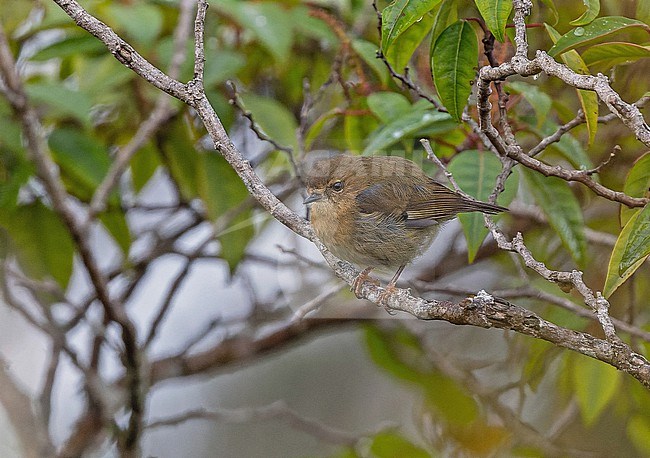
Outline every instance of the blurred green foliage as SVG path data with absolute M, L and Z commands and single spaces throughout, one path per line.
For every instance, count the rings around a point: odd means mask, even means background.
M 467 102 L 477 67 L 486 64 L 480 41 L 484 35 L 474 18 L 481 17 L 496 39 L 494 55 L 500 62 L 513 54 L 510 1 L 427 0 L 377 1 L 383 23 L 379 37 L 377 16 L 367 1 L 212 1 L 207 18 L 205 87 L 227 130 L 247 124 L 228 101 L 233 95 L 225 80 L 237 81 L 243 103 L 263 133 L 300 156 L 304 149 L 338 149 L 360 154 L 402 154 L 419 159 L 424 154 L 418 140 L 427 137 L 467 191 L 485 200 L 501 167 L 466 125 L 458 122 L 464 112 L 475 119 L 475 107 Z M 17 2 L 0 13 L 15 55 L 20 57 L 26 90 L 47 131 L 49 147 L 68 192 L 82 205 L 88 203 L 109 169 L 115 149 L 127 144 L 161 95 L 116 61 L 97 40 L 76 27 L 52 2 Z M 650 295 L 646 258 L 650 252 L 649 210 L 621 209 L 592 195 L 582 187 L 533 173 L 515 168 L 502 203 L 515 199 L 541 207 L 550 226 L 504 217 L 505 224 L 524 233 L 535 256 L 557 269 L 584 268 L 587 283 L 611 295 L 614 315 L 627 316 L 646 330 L 650 313 L 636 303 Z M 174 181 L 180 202 L 200 201 L 210 221 L 235 211 L 217 237 L 221 247 L 219 255 L 234 273 L 255 233 L 246 189 L 226 162 L 202 144 L 204 134 L 187 108 L 176 104 L 177 111 L 133 158 L 127 180 L 114 192 L 99 219 L 127 258 L 133 244 L 125 200 L 137 197 L 158 170 Z M 403 329 L 390 332 L 368 327 L 365 338 L 371 357 L 383 371 L 423 393 L 422 416 L 430 416 L 453 445 L 432 442 L 418 445 L 394 431 L 380 432 L 373 440 L 369 451 L 376 457 L 402 456 L 395 450 L 409 450 L 409 457 L 453 450 L 462 455 L 485 456 L 517 450 L 529 457 L 543 454 L 537 446 L 515 436 L 502 424 L 491 420 L 490 405 L 460 380 L 446 374 L 429 361 L 419 339 Z M 606 114 L 590 92 L 577 92 L 553 78 L 508 80 L 508 114 L 518 141 L 528 149 L 584 109 L 587 121 L 537 156 L 550 164 L 587 169 L 607 159 L 615 144 L 622 150 L 595 178 L 607 186 L 639 197 L 648 195 L 649 159 L 644 149 L 619 122 L 597 123 L 598 115 Z M 648 92 L 650 0 L 535 1 L 528 33 L 531 50 L 546 50 L 580 73 L 606 71 L 614 88 L 629 102 Z M 576 448 L 593 446 L 592 439 L 615 424 L 622 453 L 650 454 L 650 395 L 637 383 L 601 363 L 564 353 L 542 342 L 515 337 L 522 351 L 514 359 L 520 366 L 521 392 L 536 391 L 542 381 L 557 387 L 547 402 L 550 416 L 559 416 L 575 398 L 584 423 L 568 429 L 562 442 Z M 21 137 L 21 126 L 4 99 L 0 101 L 0 255 L 15 256 L 25 272 L 37 278 L 52 278 L 65 288 L 71 276 L 75 245 L 35 180 L 33 168 Z M 85 5 L 159 68 L 166 70 L 172 54 L 172 33 L 179 17 L 178 1 L 93 1 Z M 440 112 L 392 77 L 376 53 L 381 50 L 398 73 L 407 72 L 425 93 L 444 104 L 450 113 Z M 461 219 L 467 237 L 469 258 L 474 261 L 487 232 L 476 217 Z M 589 330 L 585 321 L 533 299 L 528 305 L 560 324 Z M 257 164 L 269 178 L 292 173 L 290 163 L 271 151 Z M 518 269 L 503 256 L 495 256 L 504 288 L 520 284 Z M 620 236 L 612 255 L 612 246 L 586 244 L 586 228 Z M 179 78 L 185 82 L 193 76 L 190 47 Z M 310 95 L 319 94 L 310 110 L 301 116 L 307 86 Z M 541 283 L 534 286 L 562 295 L 556 287 Z

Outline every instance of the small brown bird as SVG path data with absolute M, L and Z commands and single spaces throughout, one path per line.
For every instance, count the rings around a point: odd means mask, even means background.
M 469 199 L 451 190 L 428 176 L 412 161 L 398 157 L 365 157 L 340 154 L 331 154 L 307 160 L 303 176 L 309 195 L 303 202 L 310 207 L 310 220 L 317 235 L 329 250 L 338 257 L 365 268 L 355 281 L 353 287 L 355 294 L 359 297 L 361 286 L 373 268 L 384 267 L 397 270 L 387 286 L 388 291 L 393 289 L 405 266 L 429 247 L 442 223 L 453 218 L 459 213 L 476 211 L 492 214 L 508 210 L 503 207 Z

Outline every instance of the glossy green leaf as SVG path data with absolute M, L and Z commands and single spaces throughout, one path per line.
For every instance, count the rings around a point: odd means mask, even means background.
M 609 16 L 595 19 L 594 21 L 584 27 L 577 27 L 561 36 L 554 45 L 547 53 L 551 56 L 556 56 L 580 46 L 588 44 L 594 41 L 624 30 L 637 27 L 641 27 L 648 31 L 650 26 L 638 20 L 617 16 Z
M 143 44 L 150 44 L 157 38 L 161 31 L 163 26 L 163 16 L 161 10 L 154 5 L 141 2 L 130 4 L 124 4 L 114 3 L 107 6 L 109 16 L 118 26 L 126 32 L 127 36 Z
M 394 92 L 377 92 L 370 94 L 367 98 L 367 104 L 371 111 L 384 123 L 388 123 L 400 117 L 410 111 L 412 106 L 408 99 L 401 94 Z
M 244 103 L 245 109 L 251 112 L 254 120 L 258 127 L 268 136 L 283 146 L 297 148 L 296 130 L 298 126 L 294 115 L 283 105 L 274 99 L 260 96 L 249 93 L 241 94 L 241 98 Z
M 613 42 L 594 45 L 582 53 L 582 58 L 587 66 L 598 66 L 602 69 L 608 69 L 614 66 L 633 62 L 641 59 L 650 57 L 650 46 L 644 46 L 632 43 L 620 42 Z
M 623 192 L 628 195 L 634 197 L 650 197 L 650 151 L 645 153 L 639 158 L 635 162 L 629 171 L 624 184 Z M 621 224 L 625 225 L 632 215 L 638 212 L 639 208 L 629 208 L 621 204 L 620 214 Z
M 638 214 L 634 221 L 630 220 L 631 227 L 629 236 L 624 247 L 618 272 L 621 277 L 629 272 L 628 271 L 637 269 L 640 260 L 645 260 L 650 254 L 650 205 L 646 205 Z
M 68 89 L 62 85 L 46 83 L 31 83 L 26 86 L 26 91 L 29 97 L 35 102 L 46 105 L 52 112 L 53 116 L 71 116 L 87 126 L 90 125 L 90 114 L 92 107 L 91 101 L 87 95 L 81 92 Z
M 541 0 L 541 4 L 543 4 L 548 10 L 552 18 L 552 21 L 545 21 L 545 22 L 549 23 L 553 26 L 555 26 L 559 20 L 559 14 L 556 5 L 555 6 L 554 0 Z
M 238 0 L 229 0 L 211 3 L 217 10 L 231 17 L 244 28 L 250 30 L 260 42 L 278 62 L 286 62 L 289 57 L 293 40 L 293 26 L 291 14 L 287 13 L 283 6 L 274 2 L 242 2 Z
M 9 212 L 0 212 L 0 225 L 6 229 L 15 249 L 18 261 L 27 274 L 40 279 L 53 278 L 62 288 L 66 288 L 72 272 L 73 264 L 74 245 L 69 233 L 56 214 L 51 210 L 38 202 L 28 205 L 20 206 Z
M 47 139 L 54 158 L 61 169 L 62 176 L 69 191 L 82 200 L 89 200 L 95 189 L 101 182 L 108 171 L 110 163 L 108 152 L 104 144 L 98 139 L 79 130 L 65 127 L 54 130 Z
M 75 55 L 83 54 L 84 55 L 93 55 L 107 52 L 104 44 L 96 38 L 88 34 L 78 36 L 69 36 L 46 47 L 41 49 L 30 58 L 31 61 L 43 61 L 55 58 L 66 58 Z
M 370 451 L 373 457 L 380 458 L 395 458 L 399 457 L 420 458 L 431 458 L 428 452 L 395 432 L 383 432 L 378 434 L 374 437 L 370 446 Z
M 597 17 L 600 12 L 600 0 L 583 0 L 584 4 L 587 8 L 582 15 L 573 21 L 569 22 L 570 25 L 577 26 L 582 26 L 586 25 L 590 23 Z
M 418 21 L 428 12 L 438 4 L 441 0 L 392 0 L 394 1 L 382 10 L 382 27 L 381 48 L 385 54 L 389 47 L 394 45 L 396 40 L 412 25 Z
M 249 197 L 247 189 L 239 177 L 225 159 L 215 152 L 204 152 L 199 155 L 200 160 L 196 178 L 199 194 L 204 203 L 208 217 L 215 222 Z M 245 253 L 245 249 L 255 233 L 252 218 L 252 213 L 250 209 L 234 214 L 225 223 L 219 224 L 216 236 L 220 243 L 221 247 L 220 257 L 228 263 L 231 274 L 235 270 Z
M 573 383 L 583 420 L 586 426 L 593 425 L 595 421 L 599 419 L 604 410 L 612 400 L 617 391 L 621 381 L 621 374 L 613 367 L 591 358 L 583 357 L 574 359 L 573 372 Z
M 417 132 L 424 128 L 438 124 L 448 126 L 451 117 L 447 114 L 432 110 L 424 110 L 414 106 L 411 112 L 405 114 L 399 118 L 387 124 L 374 133 L 369 138 L 369 142 L 362 154 L 365 155 L 370 155 L 382 150 L 386 150 L 395 144 L 405 139 L 412 139 Z
M 385 52 L 385 56 L 394 69 L 399 72 L 403 72 L 407 66 L 412 55 L 431 30 L 435 17 L 431 12 L 427 12 L 417 21 L 407 29 L 397 38 L 393 42 Z
M 449 164 L 448 169 L 453 175 L 461 189 L 481 201 L 487 201 L 494 188 L 495 181 L 502 169 L 501 161 L 494 154 L 473 150 L 467 150 L 455 156 Z M 462 226 L 467 242 L 469 263 L 473 262 L 477 253 L 489 231 L 485 226 L 484 219 L 481 213 L 463 213 L 458 216 Z M 508 205 L 515 196 L 518 185 L 518 176 L 515 172 L 508 178 L 505 191 L 500 195 L 498 200 L 501 205 Z
M 584 231 L 585 226 L 581 209 L 579 203 L 566 182 L 558 177 L 546 177 L 534 171 L 525 170 L 524 175 L 529 189 L 535 200 L 544 212 L 550 224 L 559 236 L 565 246 L 579 267 L 584 267 L 586 260 L 586 252 L 587 246 Z
M 352 47 L 353 49 L 373 71 L 378 77 L 383 87 L 387 84 L 389 77 L 389 72 L 385 65 L 381 60 L 377 58 L 377 53 L 379 49 L 376 44 L 360 39 L 352 40 Z
M 458 18 L 456 0 L 443 0 L 440 4 L 439 8 L 436 10 L 435 18 L 431 33 L 431 46 L 430 53 L 432 51 L 436 41 L 442 32 L 452 23 L 456 22 Z
M 512 9 L 512 0 L 475 0 L 475 3 L 478 8 L 481 15 L 490 31 L 499 42 L 504 42 L 506 25 Z
M 640 213 L 638 212 L 632 214 L 619 235 L 612 251 L 608 265 L 607 274 L 603 291 L 603 295 L 607 298 L 611 296 L 627 279 L 631 277 L 638 268 L 642 265 L 646 258 L 640 258 L 621 275 L 620 269 L 622 258 L 636 220 Z
M 593 144 L 598 128 L 598 115 L 599 110 L 597 94 L 593 91 L 577 89 L 577 93 L 584 114 L 589 136 L 589 145 Z M 580 55 L 574 50 L 563 53 L 561 57 L 567 66 L 576 72 L 582 74 L 589 74 L 589 70 Z M 562 39 L 557 32 L 550 26 L 546 24 L 546 28 L 552 40 L 557 44 Z
M 544 92 L 541 91 L 538 86 L 532 85 L 519 81 L 508 83 L 507 87 L 516 93 L 521 94 L 532 107 L 535 111 L 537 120 L 537 128 L 541 127 L 545 122 L 552 105 L 552 100 L 550 96 Z
M 478 59 L 478 47 L 476 34 L 470 24 L 466 21 L 457 21 L 442 32 L 436 41 L 431 55 L 434 82 L 441 100 L 455 121 L 460 122 L 462 114 L 471 92 L 472 84 L 475 78 Z

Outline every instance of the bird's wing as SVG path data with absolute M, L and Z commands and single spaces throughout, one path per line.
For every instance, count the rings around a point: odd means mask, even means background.
M 481 211 L 485 213 L 494 213 L 505 210 L 500 207 L 467 199 L 432 179 L 423 185 L 419 184 L 407 185 L 389 180 L 369 186 L 357 195 L 357 204 L 360 211 L 367 214 L 382 214 L 403 219 L 407 227 L 418 228 L 430 227 L 448 220 L 462 212 Z

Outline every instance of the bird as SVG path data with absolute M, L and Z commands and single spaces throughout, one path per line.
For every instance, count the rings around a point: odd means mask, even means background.
M 302 178 L 308 194 L 303 203 L 308 207 L 308 218 L 317 236 L 333 255 L 352 263 L 363 269 L 353 282 L 352 289 L 356 296 L 361 297 L 362 284 L 369 280 L 378 285 L 376 280 L 370 279 L 369 274 L 374 268 L 397 269 L 379 300 L 394 291 L 397 282 L 405 267 L 429 247 L 443 223 L 452 219 L 459 213 L 470 212 L 481 212 L 485 214 L 494 214 L 507 211 L 504 207 L 472 199 L 452 190 L 429 176 L 414 162 L 399 156 L 358 156 L 340 153 L 316 154 L 302 162 Z

